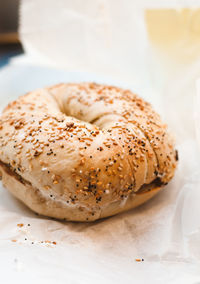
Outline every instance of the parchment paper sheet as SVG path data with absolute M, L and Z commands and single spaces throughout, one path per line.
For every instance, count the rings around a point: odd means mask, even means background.
M 1 186 L 0 191 L 0 276 L 3 283 L 60 283 L 200 283 L 200 171 L 198 138 L 198 94 L 194 112 L 195 83 L 200 74 L 200 68 L 198 53 L 192 61 L 179 64 L 174 55 L 169 57 L 166 50 L 156 48 L 148 39 L 143 10 L 135 5 L 135 1 L 55 1 L 23 0 L 21 8 L 21 36 L 27 54 L 12 61 L 9 66 L 0 71 L 0 105 L 2 109 L 9 101 L 30 90 L 60 82 L 81 81 L 93 81 L 118 85 L 131 88 L 152 103 L 169 125 L 176 136 L 180 160 L 175 178 L 161 193 L 145 205 L 114 217 L 88 224 L 61 222 L 37 216 L 16 200 Z M 189 51 L 191 47 L 183 38 L 179 43 L 182 50 Z M 139 263 L 135 259 L 145 259 Z M 16 224 L 25 224 L 21 228 Z M 181 55 L 186 57 L 187 52 Z M 197 120 L 195 125 L 194 114 Z

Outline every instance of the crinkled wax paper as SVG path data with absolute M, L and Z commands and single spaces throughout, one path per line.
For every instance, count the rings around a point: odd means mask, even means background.
M 21 6 L 21 36 L 26 52 L 25 57 L 17 58 L 8 66 L 0 71 L 0 103 L 1 109 L 11 100 L 33 89 L 61 82 L 80 81 L 94 81 L 102 83 L 109 83 L 130 88 L 152 103 L 169 125 L 176 137 L 180 160 L 175 177 L 160 194 L 141 207 L 119 215 L 92 223 L 83 223 L 61 222 L 37 216 L 14 198 L 1 186 L 0 191 L 0 268 L 2 283 L 49 283 L 196 283 L 200 283 L 200 190 L 199 135 L 198 124 L 200 99 L 196 96 L 195 81 L 200 75 L 200 66 L 198 49 L 200 28 L 199 20 L 199 10 L 195 8 L 180 9 L 164 8 L 160 10 L 150 7 L 144 10 L 136 5 L 136 1 L 88 1 L 55 1 L 23 0 Z M 166 30 L 166 22 L 171 23 Z M 145 261 L 135 261 L 141 258 Z

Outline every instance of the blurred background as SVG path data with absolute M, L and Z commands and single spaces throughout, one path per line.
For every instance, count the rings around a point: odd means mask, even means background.
M 1 0 L 0 3 L 0 67 L 1 67 L 7 63 L 9 58 L 15 55 L 20 54 L 23 52 L 22 46 L 20 43 L 18 31 L 19 19 L 18 15 L 19 7 L 19 0 Z

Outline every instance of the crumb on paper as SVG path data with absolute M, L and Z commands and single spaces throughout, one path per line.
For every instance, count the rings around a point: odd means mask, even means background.
M 44 241 L 45 243 L 52 244 L 56 245 L 58 243 L 55 241 L 49 241 L 48 240 Z
M 142 258 L 143 259 L 138 258 L 134 260 L 137 262 L 141 262 L 145 260 Z
M 30 239 L 30 242 L 32 245 L 35 244 L 47 244 L 48 247 L 53 247 L 51 246 L 49 245 L 57 245 L 57 242 L 55 241 L 51 241 L 47 240 L 43 241 L 31 241 Z M 15 239 L 10 240 L 13 242 L 17 242 L 17 240 Z M 24 238 L 24 241 L 29 241 L 27 238 L 28 237 Z

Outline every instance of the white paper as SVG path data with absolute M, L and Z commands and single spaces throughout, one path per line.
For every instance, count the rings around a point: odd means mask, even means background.
M 169 57 L 169 50 L 160 49 L 153 43 L 149 41 L 144 19 L 144 10 L 136 5 L 136 1 L 88 1 L 60 1 L 23 0 L 21 8 L 21 36 L 26 52 L 24 57 L 15 59 L 9 66 L 0 71 L 0 104 L 2 109 L 11 100 L 33 89 L 62 82 L 96 81 L 130 88 L 151 102 L 168 123 L 176 136 L 180 161 L 174 178 L 163 192 L 141 207 L 119 215 L 89 224 L 83 223 L 61 222 L 37 216 L 14 198 L 4 189 L 0 188 L 0 270 L 3 283 L 37 283 L 150 283 L 200 283 L 200 174 L 199 151 L 198 128 L 199 102 L 195 103 L 196 108 L 194 112 L 195 82 L 199 75 L 199 55 L 191 62 L 185 62 L 184 66 L 175 60 L 177 50 L 173 49 Z M 186 58 L 192 46 L 183 40 L 180 46 L 182 61 Z M 192 11 L 188 24 L 193 23 Z M 37 64 L 49 66 L 39 68 Z M 150 3 L 156 6 L 156 0 Z M 27 65 L 31 61 L 35 66 Z M 25 224 L 21 228 L 16 224 Z M 139 262 L 135 259 L 145 259 Z M 49 68 L 53 66 L 58 69 Z
M 146 33 L 144 23 L 142 17 L 142 10 L 135 7 L 135 1 L 123 0 L 118 1 L 96 0 L 95 1 L 87 0 L 82 1 L 78 0 L 73 1 L 67 0 L 54 1 L 44 0 L 43 1 L 37 0 L 32 1 L 24 0 L 21 5 L 20 35 L 26 52 L 37 62 L 58 67 L 63 67 L 70 71 L 75 70 L 95 72 L 101 75 L 108 75 L 126 82 L 139 81 L 142 77 L 148 80 L 145 65 L 146 58 L 144 56 L 147 47 L 146 42 Z
M 161 279 L 165 283 L 198 283 L 200 276 L 199 264 L 200 260 L 199 241 L 200 236 L 199 205 L 199 171 L 198 152 L 196 142 L 192 139 L 186 139 L 178 145 L 180 160 L 179 166 L 175 177 L 162 193 L 146 204 L 137 209 L 103 220 L 88 224 L 81 224 L 69 222 L 65 223 L 37 216 L 16 200 L 2 187 L 0 193 L 0 252 L 0 260 L 1 274 L 10 284 L 12 278 L 18 283 L 24 283 L 28 280 L 30 284 L 42 279 L 43 283 L 55 283 L 57 278 L 61 283 L 103 283 L 132 283 L 133 279 L 138 283 L 146 283 L 147 277 L 155 283 L 160 283 Z M 7 103 L 8 98 L 13 99 L 30 89 L 63 81 L 83 81 L 94 80 L 98 82 L 115 83 L 105 78 L 99 78 L 92 74 L 68 72 L 38 67 L 10 65 L 0 72 L 1 105 Z M 56 242 L 57 244 L 40 243 L 44 241 Z M 21 228 L 16 225 L 21 223 L 25 225 Z M 137 263 L 137 258 L 145 260 Z M 33 277 L 29 276 L 34 272 Z

